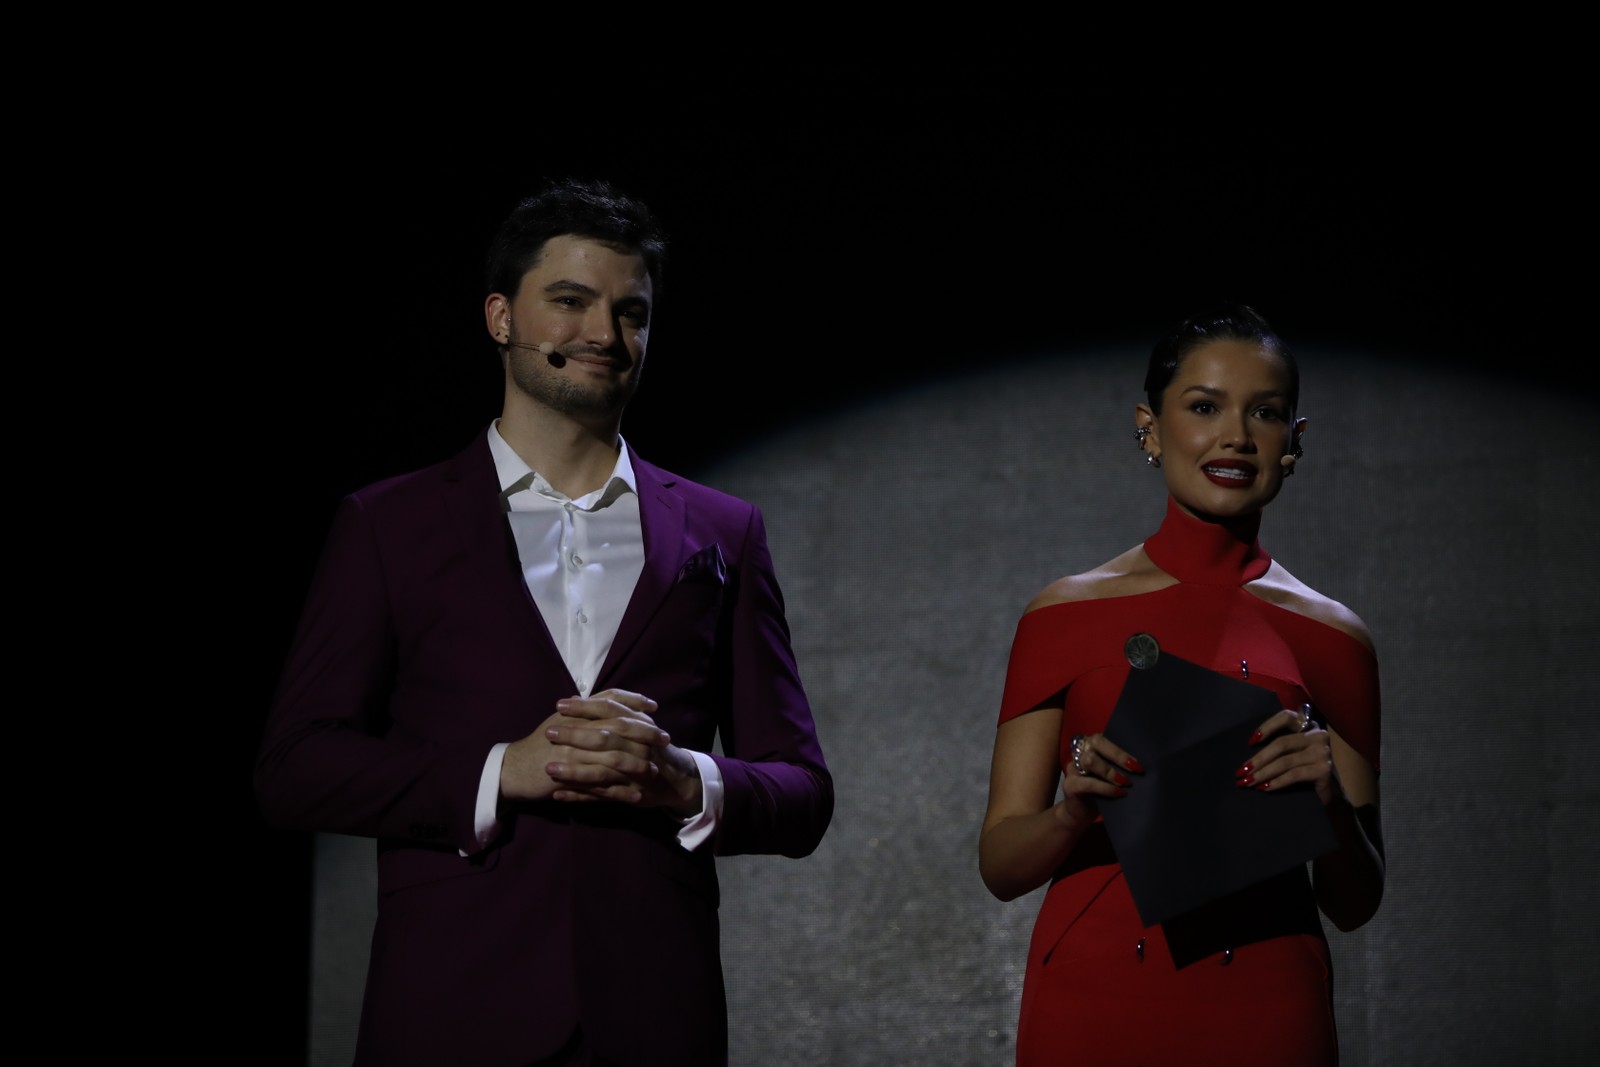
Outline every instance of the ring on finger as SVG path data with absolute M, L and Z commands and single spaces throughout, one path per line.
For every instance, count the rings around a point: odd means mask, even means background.
M 1301 732 L 1308 732 L 1316 725 L 1312 717 L 1312 705 L 1309 703 L 1303 703 L 1300 711 L 1299 724 L 1299 728 Z
M 1085 751 L 1088 747 L 1088 741 L 1086 735 L 1078 734 L 1073 737 L 1071 744 L 1072 754 L 1072 762 L 1075 769 L 1080 776 L 1086 776 L 1087 772 L 1083 764 L 1082 759 Z

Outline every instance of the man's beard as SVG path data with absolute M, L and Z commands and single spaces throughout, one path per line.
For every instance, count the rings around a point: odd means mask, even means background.
M 616 416 L 620 414 L 637 388 L 640 367 L 635 366 L 630 375 L 605 383 L 584 383 L 567 378 L 551 365 L 545 354 L 511 346 L 508 357 L 512 381 L 519 390 L 550 409 L 569 416 L 587 418 Z M 517 339 L 513 331 L 511 341 Z

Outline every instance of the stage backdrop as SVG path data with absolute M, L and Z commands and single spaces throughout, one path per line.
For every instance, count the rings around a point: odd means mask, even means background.
M 986 893 L 975 866 L 993 732 L 1012 630 L 1029 598 L 1051 579 L 1101 563 L 1154 531 L 1166 501 L 1159 474 L 1145 467 L 1131 432 L 1147 341 L 1089 351 L 977 353 L 983 370 L 882 394 L 792 428 L 689 475 L 754 501 L 765 511 L 802 670 L 838 790 L 832 830 L 812 858 L 738 857 L 720 862 L 734 1065 L 1009 1065 L 1028 937 L 1043 891 L 1003 904 Z M 1600 803 L 1595 774 L 1600 511 L 1590 402 L 1377 351 L 1302 350 L 1306 457 L 1263 523 L 1262 544 L 1295 575 L 1360 613 L 1378 642 L 1384 687 L 1383 813 L 1389 860 L 1388 892 L 1377 918 L 1351 935 L 1328 926 L 1345 1065 L 1580 1064 L 1600 1046 L 1600 935 L 1590 906 L 1599 875 Z M 373 908 L 372 842 L 325 836 L 316 843 L 310 1064 L 349 1064 Z

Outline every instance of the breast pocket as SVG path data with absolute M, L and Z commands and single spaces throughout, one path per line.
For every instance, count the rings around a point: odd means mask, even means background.
M 651 624 L 651 645 L 662 659 L 671 661 L 694 675 L 703 677 L 712 673 L 718 649 L 727 640 L 735 574 L 725 564 L 717 545 L 713 544 L 695 554 L 683 565 Z

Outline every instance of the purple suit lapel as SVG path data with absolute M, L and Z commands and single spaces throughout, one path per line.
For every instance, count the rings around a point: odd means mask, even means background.
M 538 649 L 554 668 L 571 677 L 522 577 L 514 540 L 498 503 L 499 490 L 486 432 L 447 466 L 443 490 L 447 509 L 465 547 L 475 561 L 485 592 L 484 610 L 503 614 L 508 624 L 529 631 L 530 648 Z M 595 686 L 596 690 L 608 687 L 613 673 L 648 630 L 651 621 L 672 588 L 688 552 L 684 542 L 685 514 L 683 497 L 673 489 L 677 480 L 629 451 L 639 487 L 641 527 L 646 560 Z
M 569 679 L 571 693 L 578 690 L 524 580 L 514 538 L 499 503 L 499 489 L 485 431 L 474 444 L 454 459 L 447 468 L 443 490 L 446 505 L 466 551 L 474 561 L 484 589 L 483 611 L 503 613 L 509 626 L 528 630 L 529 647 Z

